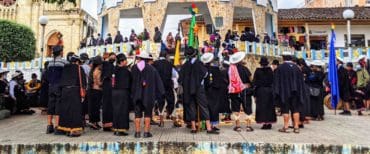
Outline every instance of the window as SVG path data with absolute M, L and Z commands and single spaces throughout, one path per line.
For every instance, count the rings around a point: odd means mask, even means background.
M 354 47 L 364 47 L 366 46 L 365 41 L 365 35 L 361 34 L 354 34 L 352 35 L 351 36 L 351 46 Z M 344 35 L 345 39 L 345 46 L 348 47 L 347 38 L 347 34 Z

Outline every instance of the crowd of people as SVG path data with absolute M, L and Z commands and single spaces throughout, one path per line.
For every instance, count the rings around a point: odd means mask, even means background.
M 48 122 L 47 133 L 52 134 L 74 136 L 80 136 L 86 127 L 96 130 L 102 130 L 112 132 L 119 137 L 128 135 L 130 119 L 130 112 L 134 113 L 135 138 L 141 138 L 141 120 L 144 119 L 144 129 L 143 138 L 152 137 L 150 130 L 152 124 L 163 128 L 165 118 L 172 119 L 174 127 L 181 127 L 184 122 L 193 134 L 204 128 L 208 134 L 220 134 L 219 121 L 235 121 L 234 131 L 242 131 L 241 121 L 246 120 L 246 132 L 254 131 L 252 124 L 254 120 L 262 125 L 262 129 L 272 129 L 272 124 L 276 123 L 278 114 L 284 116 L 284 127 L 278 130 L 282 132 L 289 132 L 289 127 L 293 128 L 293 133 L 298 133 L 310 119 L 319 120 L 324 120 L 324 110 L 323 101 L 325 93 L 324 83 L 325 75 L 323 67 L 324 63 L 316 62 L 308 66 L 303 59 L 296 59 L 289 53 L 283 53 L 283 63 L 279 65 L 279 61 L 275 60 L 271 64 L 266 57 L 261 57 L 260 66 L 253 74 L 244 64 L 245 52 L 239 52 L 234 49 L 222 53 L 223 58 L 222 62 L 211 52 L 205 52 L 200 55 L 197 49 L 189 48 L 185 51 L 186 59 L 181 67 L 176 67 L 169 61 L 166 50 L 161 51 L 159 59 L 154 61 L 152 56 L 144 51 L 135 56 L 135 62 L 129 65 L 125 54 L 105 53 L 103 57 L 99 56 L 90 58 L 84 53 L 78 56 L 68 52 L 66 60 L 62 59 L 63 52 L 61 47 L 55 45 L 53 49 L 54 59 L 48 62 L 44 75 L 48 85 Z M 253 116 L 252 97 L 256 102 L 255 117 Z M 183 115 L 178 116 L 176 108 L 183 107 Z M 153 115 L 158 115 L 159 123 L 153 120 Z M 292 115 L 292 125 L 288 122 Z M 279 111 L 275 112 L 278 106 Z
M 36 74 L 32 74 L 32 78 L 29 82 L 25 82 L 24 75 L 21 71 L 17 71 L 11 75 L 11 79 L 9 82 L 7 78 L 9 71 L 0 70 L 0 109 L 4 109 L 8 110 L 13 114 L 21 114 L 30 115 L 36 112 L 29 107 L 36 107 L 40 106 L 39 101 L 39 96 L 41 85 L 41 81 L 38 80 Z
M 13 74 L 9 83 L 7 79 L 7 71 L 0 71 L 0 83 L 1 105 L 16 114 L 34 114 L 29 106 L 38 105 L 46 108 L 47 116 L 47 134 L 65 135 L 76 137 L 82 135 L 85 129 L 109 131 L 118 136 L 127 136 L 131 121 L 135 124 L 134 136 L 139 139 L 142 135 L 141 122 L 143 118 L 144 138 L 152 137 L 151 131 L 151 125 L 157 125 L 163 128 L 165 119 L 173 120 L 173 127 L 182 127 L 184 123 L 191 133 L 197 133 L 203 129 L 208 134 L 220 134 L 220 122 L 235 122 L 233 130 L 239 132 L 244 130 L 248 132 L 254 132 L 253 121 L 262 125 L 261 129 L 270 130 L 273 124 L 277 122 L 277 116 L 283 116 L 284 126 L 277 131 L 287 133 L 292 129 L 294 133 L 300 133 L 300 129 L 304 128 L 304 124 L 309 124 L 309 120 L 324 121 L 324 98 L 330 91 L 330 87 L 325 70 L 325 63 L 318 61 L 308 63 L 303 59 L 296 59 L 291 52 L 283 52 L 282 57 L 283 62 L 276 60 L 270 61 L 265 57 L 260 58 L 260 66 L 253 73 L 245 64 L 246 53 L 237 51 L 233 42 L 238 37 L 236 33 L 228 33 L 222 46 L 224 50 L 220 54 L 215 54 L 218 50 L 204 48 L 200 50 L 189 47 L 184 51 L 185 58 L 181 66 L 174 66 L 168 55 L 170 48 L 163 48 L 156 61 L 148 52 L 142 51 L 135 54 L 133 62 L 129 64 L 127 55 L 123 53 L 105 53 L 101 56 L 91 57 L 84 52 L 78 56 L 71 52 L 63 59 L 63 46 L 53 46 L 53 59 L 47 62 L 40 81 L 34 73 L 31 81 L 24 83 L 23 74 L 19 71 Z M 366 56 L 358 59 L 359 67 L 355 71 L 351 62 L 345 68 L 341 59 L 337 58 L 340 97 L 343 103 L 343 110 L 342 115 L 350 115 L 353 108 L 357 109 L 360 116 L 365 109 L 370 108 L 370 84 L 369 67 Z M 221 44 L 221 36 L 216 32 L 211 35 L 209 46 Z M 246 38 L 252 37 L 252 33 L 246 29 Z M 157 28 L 155 38 L 159 38 L 160 32 Z M 255 111 L 251 108 L 254 101 L 256 107 Z M 130 119 L 130 113 L 134 113 L 134 119 Z M 245 123 L 245 129 L 241 126 L 244 119 Z M 153 118 L 158 115 L 158 122 Z M 123 38 L 117 36 L 114 40 Z

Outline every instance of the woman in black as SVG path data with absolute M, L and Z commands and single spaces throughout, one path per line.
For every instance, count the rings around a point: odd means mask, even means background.
M 314 63 L 312 66 L 312 71 L 307 78 L 307 80 L 310 90 L 310 98 L 311 110 L 311 114 L 312 118 L 320 121 L 323 120 L 324 112 L 324 108 L 323 104 L 324 94 L 323 95 L 324 90 L 323 83 L 324 77 L 325 77 L 321 67 L 322 64 L 318 63 Z
M 124 54 L 120 54 L 118 55 L 117 56 L 117 63 L 114 72 L 114 76 L 112 79 L 112 88 L 113 86 L 112 94 L 113 116 L 113 127 L 114 135 L 119 136 L 128 136 L 127 132 L 129 128 L 129 107 L 130 99 L 131 78 L 131 74 L 127 66 L 126 56 Z
M 65 65 L 62 75 L 60 83 L 61 91 L 61 99 L 59 103 L 61 103 L 59 110 L 59 126 L 56 128 L 60 131 L 65 132 L 67 136 L 73 137 L 77 137 L 81 135 L 83 130 L 83 126 L 84 118 L 82 112 L 84 94 L 81 93 L 81 88 L 85 89 L 86 83 L 86 78 L 84 73 L 82 69 L 79 65 L 79 57 L 73 55 L 70 59 L 70 64 Z
M 98 124 L 101 120 L 100 119 L 100 112 L 102 97 L 102 82 L 101 78 L 102 68 L 102 57 L 98 56 L 97 56 L 93 58 L 93 66 L 90 72 L 88 85 L 89 83 L 88 92 L 88 104 L 89 122 L 89 127 L 95 130 L 98 130 L 102 127 Z
M 273 82 L 273 72 L 270 66 L 269 68 L 268 65 L 269 63 L 266 57 L 262 57 L 260 61 L 260 63 L 261 67 L 256 69 L 253 80 L 253 83 L 255 87 L 255 94 L 254 94 L 256 102 L 256 122 L 259 124 L 263 124 L 262 128 L 260 129 L 271 129 L 272 127 L 272 123 L 275 123 L 277 119 L 276 116 L 273 100 L 272 84 Z

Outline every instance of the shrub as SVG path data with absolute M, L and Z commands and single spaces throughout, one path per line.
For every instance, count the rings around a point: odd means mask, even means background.
M 33 32 L 29 27 L 10 21 L 4 20 L 0 20 L 0 61 L 7 61 L 5 62 L 14 61 L 28 61 L 34 59 L 36 50 L 36 40 Z

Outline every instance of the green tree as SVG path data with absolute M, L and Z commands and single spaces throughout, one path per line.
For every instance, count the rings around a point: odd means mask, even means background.
M 43 0 L 44 2 L 49 3 L 55 3 L 59 5 L 63 5 L 65 2 L 69 2 L 74 4 L 75 6 L 76 4 L 76 0 Z
M 34 59 L 36 50 L 36 40 L 33 32 L 29 27 L 10 21 L 4 20 L 0 20 L 0 61 L 7 61 L 5 62 L 14 61 L 28 61 Z

